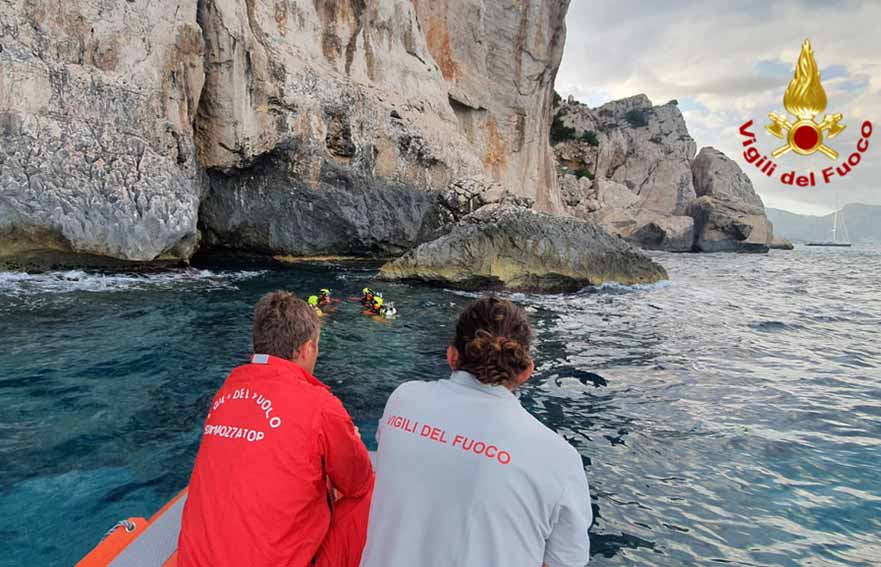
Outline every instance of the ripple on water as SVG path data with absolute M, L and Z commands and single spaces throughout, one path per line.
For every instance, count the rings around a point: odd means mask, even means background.
M 535 324 L 537 375 L 519 392 L 523 406 L 566 438 L 582 455 L 593 492 L 592 565 L 871 565 L 881 554 L 881 489 L 876 468 L 881 460 L 881 364 L 877 342 L 881 303 L 875 283 L 881 279 L 881 251 L 856 248 L 834 254 L 806 249 L 766 255 L 654 255 L 669 269 L 670 281 L 648 286 L 604 286 L 567 295 L 508 294 L 527 308 Z M 150 514 L 186 483 L 207 404 L 230 368 L 248 356 L 251 309 L 261 293 L 284 287 L 304 295 L 329 286 L 340 297 L 357 296 L 362 286 L 379 287 L 398 305 L 402 318 L 386 326 L 360 315 L 357 306 L 345 304 L 325 321 L 318 371 L 346 403 L 369 446 L 386 398 L 400 381 L 441 377 L 447 372 L 443 354 L 457 314 L 477 294 L 377 283 L 373 267 L 328 264 L 114 274 L 82 271 L 0 275 L 0 485 L 0 534 L 4 549 L 0 564 L 73 564 L 118 518 Z

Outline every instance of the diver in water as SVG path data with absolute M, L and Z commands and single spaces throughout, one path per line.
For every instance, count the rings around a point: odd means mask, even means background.
M 360 301 L 362 305 L 369 308 L 373 305 L 374 295 L 373 291 L 366 287 L 362 291 L 362 295 Z
M 322 288 L 319 292 L 318 299 L 318 306 L 322 309 L 324 313 L 331 313 L 336 311 L 336 309 L 333 305 L 340 302 L 341 300 L 332 298 L 330 290 L 326 288 Z
M 397 317 L 397 310 L 393 302 L 389 302 L 389 303 L 383 306 L 381 310 L 382 316 L 386 319 L 393 319 Z
M 330 295 L 330 290 L 326 288 L 322 288 L 319 292 L 318 301 L 319 306 L 329 305 L 332 301 Z
M 378 292 L 374 294 L 373 302 L 369 307 L 365 314 L 366 314 L 387 319 L 394 319 L 397 315 L 397 310 L 392 302 L 385 304 L 382 294 Z
M 340 300 L 334 299 L 331 296 L 331 292 L 328 288 L 323 288 L 319 291 L 318 300 L 318 305 L 322 307 L 331 305 L 331 304 L 340 302 Z
M 372 301 L 367 307 L 367 313 L 371 315 L 380 315 L 383 308 L 384 301 L 381 293 L 375 293 L 372 297 Z
M 324 312 L 322 310 L 319 305 L 319 298 L 315 295 L 310 295 L 307 302 L 310 307 L 312 307 L 319 316 L 324 316 Z

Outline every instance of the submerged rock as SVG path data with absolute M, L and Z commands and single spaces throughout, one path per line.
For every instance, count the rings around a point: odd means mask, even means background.
M 499 288 L 553 292 L 573 292 L 586 286 L 612 282 L 627 284 L 653 283 L 668 278 L 664 268 L 621 239 L 609 234 L 594 222 L 555 216 L 524 209 L 487 206 L 466 217 L 446 235 L 418 247 L 381 267 L 380 278 L 388 280 L 419 281 L 435 285 L 474 290 Z

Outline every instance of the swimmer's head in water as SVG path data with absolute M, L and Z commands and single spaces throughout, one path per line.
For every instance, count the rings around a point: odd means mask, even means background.
M 309 296 L 308 301 L 307 301 L 310 306 L 317 306 L 318 304 L 318 296 L 312 295 L 313 296 Z

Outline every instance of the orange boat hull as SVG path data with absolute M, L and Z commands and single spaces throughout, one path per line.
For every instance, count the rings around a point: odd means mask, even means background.
M 118 526 L 101 541 L 92 551 L 76 564 L 76 567 L 109 567 L 118 557 L 123 565 L 126 559 L 121 556 L 132 544 L 141 538 L 151 538 L 151 527 L 158 526 L 160 521 L 170 522 L 173 529 L 175 518 L 165 517 L 173 510 L 180 510 L 181 501 L 187 494 L 186 488 L 177 495 L 149 519 L 138 517 L 128 519 L 135 527 L 130 531 L 123 526 Z M 170 555 L 156 559 L 156 564 L 165 567 L 177 567 L 177 553 L 174 549 L 168 551 Z M 179 530 L 179 516 L 176 523 Z M 165 555 L 160 550 L 158 553 Z

